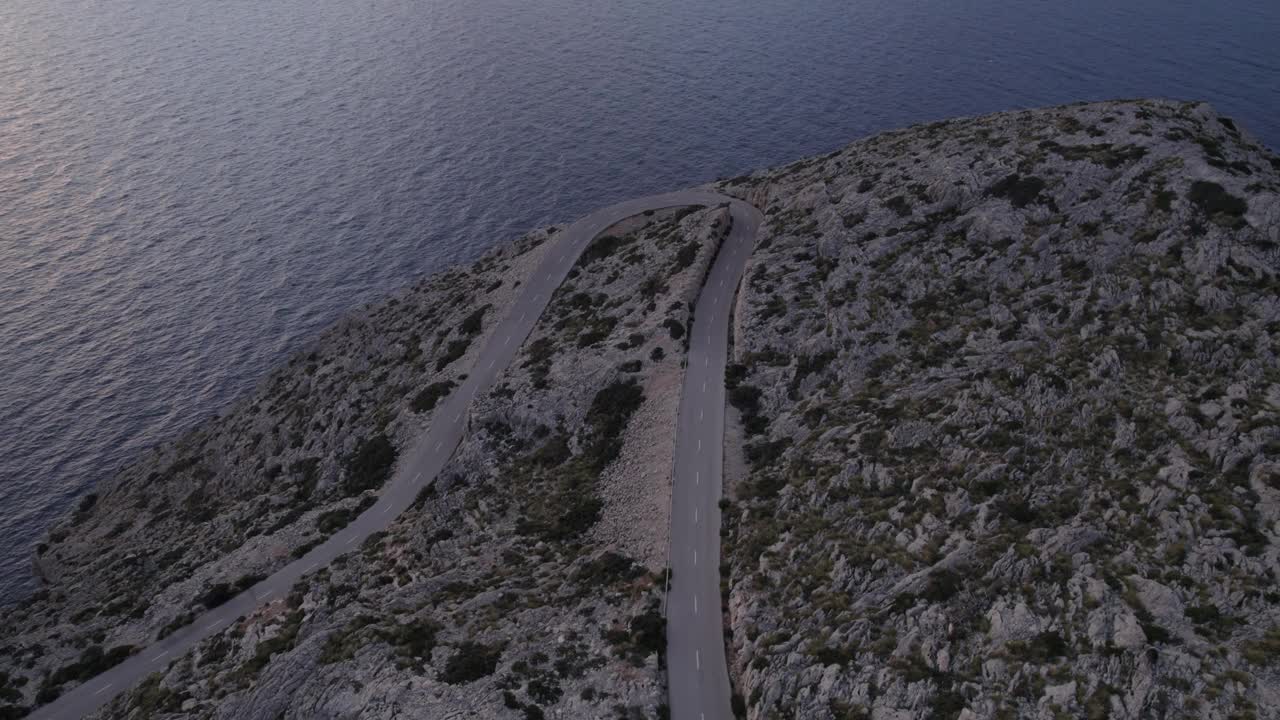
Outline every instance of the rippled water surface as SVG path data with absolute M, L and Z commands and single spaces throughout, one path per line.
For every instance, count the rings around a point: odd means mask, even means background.
M 1280 4 L 1271 0 L 1073 0 L 1026 2 L 985 0 L 132 0 L 5 0 L 0 5 L 0 598 L 14 598 L 30 587 L 28 557 L 37 536 L 54 517 L 135 453 L 213 414 L 340 313 L 539 224 L 568 220 L 610 201 L 685 186 L 827 150 L 874 131 L 951 116 L 1086 99 L 1159 95 L 1210 100 L 1274 148 L 1280 144 Z

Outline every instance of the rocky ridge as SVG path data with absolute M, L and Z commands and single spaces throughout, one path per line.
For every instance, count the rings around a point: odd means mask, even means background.
M 742 414 L 750 472 L 726 505 L 727 587 L 736 705 L 750 718 L 1249 718 L 1280 714 L 1280 543 L 1280 280 L 1280 159 L 1204 104 L 1138 101 L 1069 106 L 936 123 L 875 136 L 825 156 L 723 183 L 765 210 L 767 219 L 740 295 L 730 398 Z

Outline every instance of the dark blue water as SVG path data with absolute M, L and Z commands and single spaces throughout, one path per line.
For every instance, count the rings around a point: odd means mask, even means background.
M 825 151 L 874 131 L 945 117 L 1087 99 L 1150 96 L 1208 99 L 1274 148 L 1280 144 L 1280 4 L 1272 0 L 1006 0 L 300 0 L 6 0 L 0 4 L 0 598 L 29 589 L 29 549 L 49 521 L 130 456 L 214 413 L 342 312 L 540 224 L 570 220 L 592 208 L 627 197 L 681 187 Z

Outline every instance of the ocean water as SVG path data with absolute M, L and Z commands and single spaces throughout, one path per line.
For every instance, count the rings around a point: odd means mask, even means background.
M 836 148 L 860 136 L 921 121 L 1077 100 L 1153 96 L 1209 100 L 1271 146 L 1280 149 L 1280 6 L 1273 0 L 632 0 L 6 0 L 0 4 L 0 602 L 34 588 L 28 568 L 31 549 L 48 523 L 135 454 L 215 413 L 343 312 L 539 225 L 564 221 L 616 200 L 702 182 Z

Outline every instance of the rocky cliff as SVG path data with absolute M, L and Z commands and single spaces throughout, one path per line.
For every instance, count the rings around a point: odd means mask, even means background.
M 1280 712 L 1280 543 L 1280 280 L 1280 160 L 1204 105 L 1141 101 L 1063 107 L 931 124 L 869 138 L 834 153 L 724 183 L 762 208 L 768 216 L 741 293 L 731 399 L 741 412 L 749 472 L 726 507 L 729 618 L 740 705 L 751 718 L 1055 718 L 1276 717 Z
M 736 304 L 729 395 L 737 425 L 726 444 L 726 467 L 736 468 L 724 506 L 725 621 L 738 711 L 751 718 L 1276 717 L 1280 695 L 1280 591 L 1275 590 L 1280 512 L 1280 160 L 1204 105 L 1139 101 L 1053 108 L 926 125 L 865 139 L 831 154 L 719 183 L 767 213 Z M 593 241 L 496 387 L 472 408 L 469 433 L 439 480 L 385 533 L 204 643 L 104 709 L 101 717 L 304 718 L 346 717 L 665 718 L 661 576 L 666 564 L 670 460 L 689 309 L 729 220 L 723 208 L 683 208 L 633 218 Z M 529 235 L 343 320 L 221 416 L 139 458 L 51 530 L 35 561 L 46 589 L 0 614 L 0 717 L 19 717 L 298 556 L 368 507 L 408 442 L 424 429 L 556 234 L 554 228 Z

